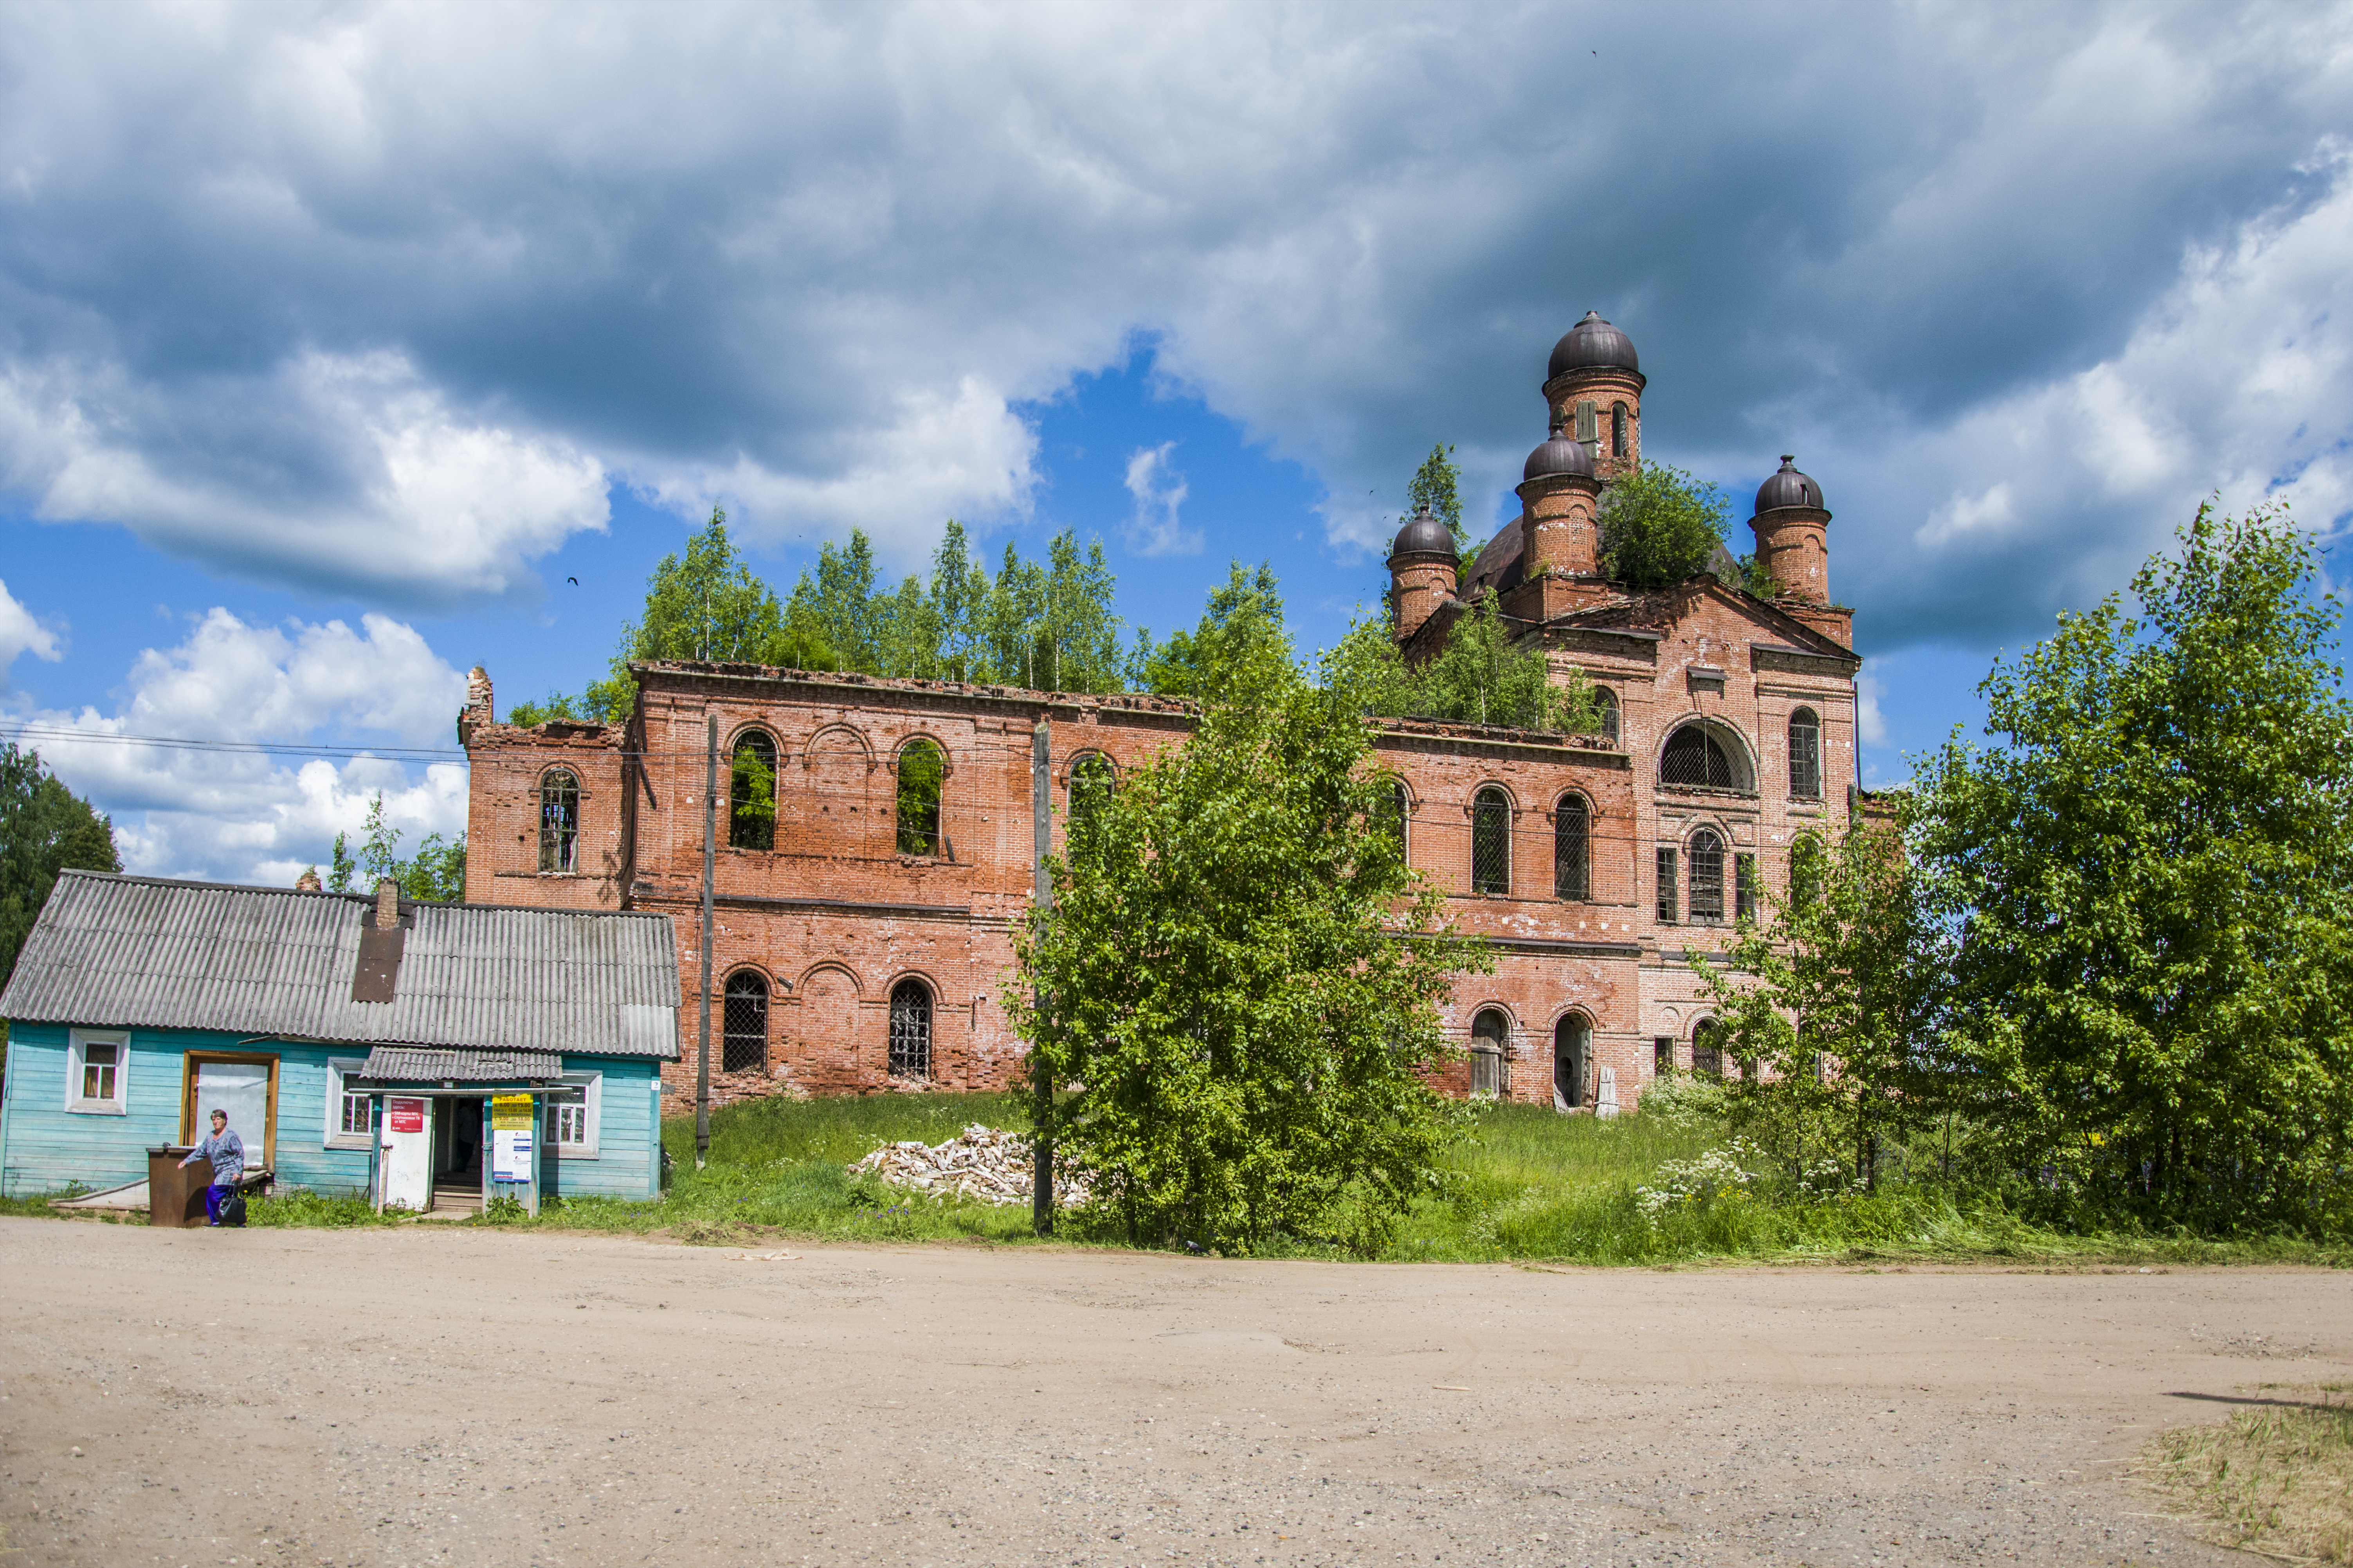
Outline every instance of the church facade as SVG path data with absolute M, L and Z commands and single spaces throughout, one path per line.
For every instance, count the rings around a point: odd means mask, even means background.
M 1462 572 L 1446 526 L 1427 515 L 1406 523 L 1390 554 L 1397 633 L 1409 660 L 1430 656 L 1482 596 L 1567 678 L 1580 670 L 1602 701 L 1602 733 L 1577 736 L 1456 724 L 1382 720 L 1373 748 L 1400 793 L 1409 861 L 1443 888 L 1460 928 L 1489 939 L 1494 971 L 1463 978 L 1446 1021 L 1466 1051 L 1448 1086 L 1577 1111 L 1633 1103 L 1662 1065 L 1722 1070 L 1689 953 L 1723 948 L 1739 915 L 1783 886 L 1790 842 L 1807 829 L 1837 832 L 1859 804 L 1852 613 L 1831 601 L 1821 490 L 1787 459 L 1760 488 L 1751 525 L 1779 596 L 1767 601 L 1708 574 L 1664 588 L 1633 589 L 1601 576 L 1595 516 L 1607 484 L 1639 463 L 1644 379 L 1626 335 L 1590 314 L 1555 346 L 1543 387 L 1553 432 L 1525 462 L 1522 511 Z M 661 912 L 675 920 L 681 972 L 681 1054 L 663 1072 L 666 1100 L 691 1099 L 697 1067 L 706 819 L 711 837 L 711 1068 L 714 1102 L 763 1094 L 1005 1087 L 1021 1059 L 1002 1001 L 1011 977 L 1011 931 L 1031 897 L 1042 750 L 1046 832 L 1058 851 L 1070 810 L 1193 727 L 1187 705 L 1147 695 L 1085 695 L 725 664 L 638 664 L 637 708 L 625 725 L 499 725 L 489 675 L 476 670 L 460 725 L 471 765 L 467 901 Z

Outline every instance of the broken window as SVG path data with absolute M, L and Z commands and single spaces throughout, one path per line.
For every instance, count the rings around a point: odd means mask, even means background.
M 575 873 L 579 792 L 577 778 L 567 769 L 557 768 L 543 776 L 540 789 L 540 833 L 539 869 L 541 873 Z
M 1590 897 L 1590 810 L 1582 796 L 1567 795 L 1560 799 L 1555 815 L 1556 895 L 1560 899 L 1582 902 Z
M 1629 430 L 1629 408 L 1624 402 L 1613 404 L 1612 416 L 1612 456 L 1621 459 L 1627 457 L 1630 451 Z
M 927 986 L 918 980 L 902 980 L 892 991 L 890 1004 L 889 1074 L 893 1077 L 926 1079 L 932 1075 L 932 1050 L 933 997 Z
M 1735 855 L 1736 879 L 1736 919 L 1753 922 L 1759 913 L 1760 895 L 1757 858 L 1754 853 L 1741 853 Z
M 902 854 L 936 856 L 942 853 L 942 795 L 945 768 L 945 758 L 938 746 L 928 738 L 917 737 L 900 750 L 897 768 L 896 849 Z
M 1715 832 L 1704 829 L 1694 833 L 1689 842 L 1690 869 L 1689 915 L 1694 921 L 1721 922 L 1725 915 L 1725 842 Z
M 1482 789 L 1474 798 L 1472 818 L 1472 892 L 1479 894 L 1503 895 L 1510 891 L 1510 839 L 1512 810 L 1508 796 L 1499 788 Z
M 1730 753 L 1718 738 L 1699 725 L 1688 725 L 1669 738 L 1662 757 L 1661 781 L 1666 784 L 1726 789 L 1739 788 L 1737 777 Z
M 722 1071 L 728 1072 L 764 1070 L 767 1064 L 770 988 L 765 977 L 754 971 L 741 971 L 729 977 L 724 989 Z
M 773 849 L 776 822 L 777 748 L 772 738 L 764 732 L 751 729 L 736 739 L 730 766 L 730 847 L 765 851 Z
M 1102 808 L 1110 802 L 1115 780 L 1115 768 L 1103 753 L 1089 751 L 1077 756 L 1071 765 L 1069 789 L 1069 837 L 1076 842 Z
M 1406 858 L 1408 824 L 1411 809 L 1410 794 L 1402 779 L 1391 779 L 1382 794 L 1377 826 L 1392 837 L 1401 859 Z
M 1658 848 L 1655 858 L 1656 918 L 1662 924 L 1674 924 L 1678 916 L 1678 852 L 1672 848 Z
M 1620 709 L 1613 692 L 1605 687 L 1596 687 L 1593 692 L 1593 698 L 1599 717 L 1599 732 L 1614 745 L 1620 740 Z
M 1791 795 L 1803 798 L 1820 798 L 1821 791 L 1820 727 L 1817 715 L 1811 709 L 1799 708 L 1791 715 L 1788 729 L 1789 784 Z

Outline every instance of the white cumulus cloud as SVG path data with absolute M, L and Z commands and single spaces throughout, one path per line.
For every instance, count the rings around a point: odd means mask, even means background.
M 30 611 L 10 594 L 4 580 L 0 582 L 0 689 L 6 687 L 8 668 L 19 655 L 29 652 L 37 659 L 55 662 L 63 657 L 63 641 L 55 630 L 38 621 Z
M 1125 466 L 1124 483 L 1134 503 L 1127 529 L 1130 545 L 1138 554 L 1148 556 L 1198 554 L 1204 546 L 1202 531 L 1185 527 L 1179 522 L 1180 510 L 1188 493 L 1188 484 L 1173 462 L 1174 441 L 1134 450 Z
M 125 869 L 144 874 L 288 885 L 306 863 L 322 863 L 337 832 L 358 837 L 370 801 L 381 791 L 388 822 L 404 832 L 409 849 L 428 832 L 454 835 L 466 827 L 466 768 L 461 762 L 364 756 L 301 760 L 220 746 L 221 742 L 306 740 L 331 746 L 455 749 L 454 718 L 464 698 L 464 676 L 438 656 L 413 628 L 381 615 L 366 615 L 356 630 L 341 620 L 255 627 L 217 608 L 200 619 L 178 646 L 143 651 L 128 673 L 125 699 L 111 713 L 42 711 L 26 716 L 23 737 L 69 785 L 111 812 Z

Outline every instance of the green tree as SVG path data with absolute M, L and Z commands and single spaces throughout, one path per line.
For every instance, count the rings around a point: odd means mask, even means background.
M 1987 678 L 1989 746 L 1952 739 L 1920 768 L 1920 857 L 1965 936 L 1955 967 L 1957 1030 L 1990 1087 L 1978 1111 L 2004 1139 L 2029 1198 L 2057 1193 L 2099 1213 L 2212 1225 L 2345 1224 L 2353 1087 L 2353 716 L 2338 689 L 2336 599 L 2316 593 L 2314 546 L 2278 508 L 2228 520 L 2207 506 L 2179 534 L 2179 556 L 2152 557 L 2130 584 L 2140 612 L 2128 618 L 2114 595 L 2093 613 L 2062 615 L 2056 633 Z
M 1220 702 L 1247 700 L 1253 685 L 1269 670 L 1290 669 L 1290 640 L 1276 577 L 1264 563 L 1253 574 L 1233 561 L 1228 581 L 1212 591 L 1203 618 L 1192 632 L 1179 631 L 1155 649 L 1146 637 L 1140 641 L 1136 657 L 1139 683 L 1153 693 Z
M 970 555 L 965 530 L 956 519 L 949 518 L 934 558 L 929 598 L 939 629 L 938 655 L 944 678 L 962 682 L 987 680 L 989 672 L 987 608 L 991 587 L 987 572 Z
M 1378 826 L 1390 795 L 1372 764 L 1357 694 L 1345 683 L 1314 686 L 1265 639 L 1219 684 L 1249 695 L 1213 702 L 1190 741 L 1135 768 L 1079 816 L 1070 858 L 1055 863 L 1056 903 L 1017 930 L 1018 977 L 1006 996 L 1033 1072 L 1067 1094 L 1039 1129 L 1092 1177 L 1096 1211 L 1133 1239 L 1249 1252 L 1286 1235 L 1335 1238 L 1366 1254 L 1380 1248 L 1412 1200 L 1437 1188 L 1440 1156 L 1463 1128 L 1463 1112 L 1432 1090 L 1427 1078 L 1449 1055 L 1437 1009 L 1459 973 L 1484 963 L 1483 954 L 1443 923 L 1443 897 L 1405 866 L 1395 836 Z
M 22 946 L 62 870 L 70 868 L 118 873 L 121 870 L 111 831 L 111 819 L 77 796 L 45 768 L 37 751 L 20 751 L 12 742 L 0 742 L 0 986 L 4 986 Z
M 464 833 L 448 842 L 438 831 L 421 840 L 417 855 L 405 859 L 396 853 L 405 833 L 388 822 L 382 790 L 372 798 L 364 823 L 364 835 L 356 859 L 349 853 L 347 836 L 339 832 L 332 845 L 328 891 L 370 893 L 388 875 L 412 900 L 453 904 L 463 901 L 467 850 Z
M 1451 459 L 1455 448 L 1450 443 L 1437 443 L 1408 483 L 1406 511 L 1399 524 L 1426 510 L 1447 524 L 1459 554 L 1469 556 L 1472 545 L 1463 520 L 1463 508 L 1460 494 L 1460 469 Z
M 1556 677 L 1539 640 L 1514 641 L 1504 624 L 1493 594 L 1484 594 L 1452 624 L 1439 652 L 1418 666 L 1408 666 L 1384 614 L 1359 618 L 1344 637 L 1333 658 L 1366 698 L 1367 714 L 1584 734 L 1599 731 L 1601 721 L 1589 682 L 1574 665 Z
M 1729 515 L 1727 502 L 1719 489 L 1670 466 L 1651 464 L 1612 480 L 1602 494 L 1598 520 L 1599 549 L 1604 574 L 1611 579 L 1644 588 L 1675 584 L 1707 570 L 1715 552 L 1723 546 Z
M 1895 823 L 1858 821 L 1835 843 L 1815 832 L 1800 832 L 1791 847 L 1787 894 L 1765 922 L 1743 920 L 1720 965 L 1694 949 L 1688 962 L 1720 1012 L 1720 1044 L 1746 1067 L 1730 1099 L 1736 1125 L 1779 1159 L 1787 1175 L 1810 1191 L 1876 1187 L 1883 1152 L 1936 1120 L 1952 1106 L 1957 1069 L 1943 1045 L 1953 954 L 1949 925 L 1938 916 Z

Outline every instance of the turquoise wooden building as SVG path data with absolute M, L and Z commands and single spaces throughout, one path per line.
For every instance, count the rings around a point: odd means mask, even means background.
M 146 1180 L 148 1150 L 195 1142 L 217 1106 L 246 1143 L 249 1167 L 267 1169 L 279 1183 L 419 1208 L 477 1205 L 504 1181 L 518 1197 L 598 1194 L 644 1200 L 660 1193 L 659 1068 L 677 1055 L 678 961 L 668 916 L 414 903 L 385 881 L 374 896 L 259 888 L 67 871 L 57 881 L 0 999 L 10 1036 L 0 1107 L 0 1193 L 129 1188 Z

